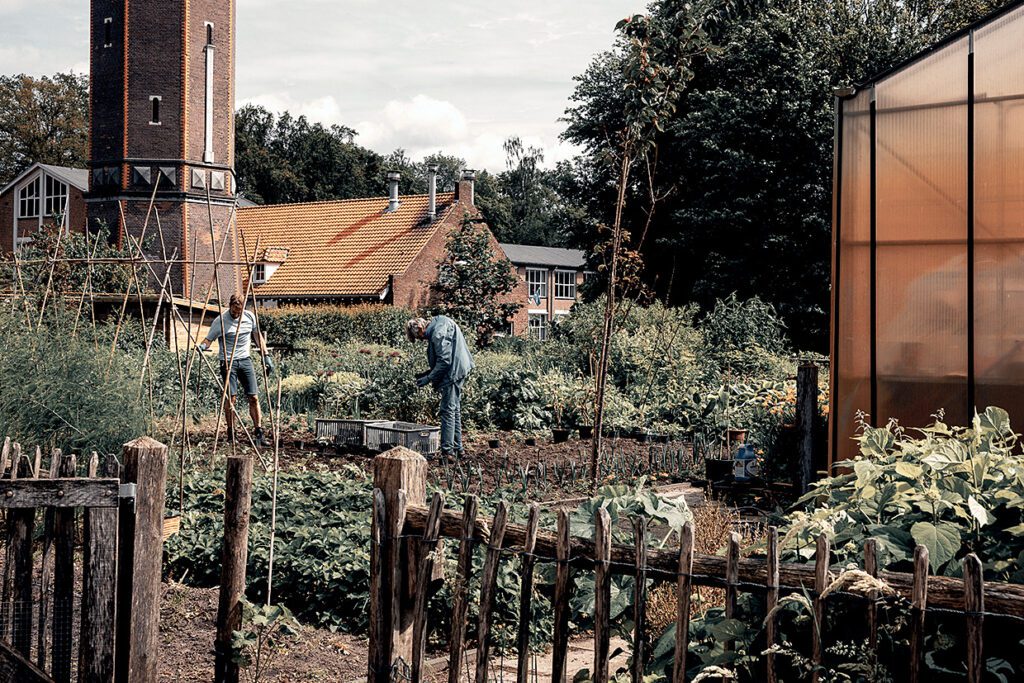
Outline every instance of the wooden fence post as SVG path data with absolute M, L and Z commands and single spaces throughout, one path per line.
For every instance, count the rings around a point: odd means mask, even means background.
M 819 534 L 816 541 L 816 546 L 813 605 L 814 609 L 814 619 L 812 635 L 812 662 L 815 668 L 812 674 L 812 683 L 818 683 L 821 674 L 820 669 L 824 662 L 825 600 L 821 597 L 827 586 L 830 555 L 830 543 L 825 534 Z
M 611 552 L 611 523 L 610 516 L 606 508 L 602 507 L 597 510 L 594 521 L 595 571 L 594 644 L 594 665 L 592 672 L 594 681 L 607 681 L 609 677 L 610 624 Z
M 384 594 L 393 597 L 384 624 L 391 624 L 380 654 L 382 662 L 386 659 L 389 668 L 399 660 L 406 666 L 411 666 L 413 658 L 414 623 L 417 559 L 421 552 L 421 543 L 401 542 L 398 538 L 404 525 L 406 504 L 421 506 L 426 503 L 426 485 L 427 463 L 421 454 L 403 447 L 397 447 L 374 457 L 374 486 L 384 493 L 386 528 L 383 535 L 384 559 L 383 573 L 390 587 Z
M 972 553 L 963 558 L 964 593 L 965 599 L 964 609 L 966 616 L 967 654 L 967 669 L 968 683 L 981 683 L 985 672 L 985 662 L 983 650 L 984 590 L 982 565 L 976 554 Z
M 488 660 L 491 636 L 492 613 L 502 546 L 506 529 L 508 512 L 506 502 L 500 501 L 497 506 L 490 532 L 481 579 L 477 642 L 476 683 L 487 683 Z
M 806 492 L 814 479 L 816 467 L 815 436 L 818 414 L 818 367 L 814 364 L 808 363 L 799 365 L 797 376 L 796 420 L 797 426 L 799 463 L 798 472 L 800 493 Z
M 448 677 L 449 683 L 459 683 L 465 644 L 466 625 L 469 595 L 469 586 L 473 560 L 473 535 L 478 509 L 478 501 L 475 495 L 468 495 L 465 500 L 462 516 L 461 538 L 459 547 L 455 585 L 452 603 L 451 631 L 449 641 L 449 652 Z
M 552 683 L 562 683 L 566 678 L 568 640 L 569 606 L 572 587 L 569 564 L 571 552 L 570 523 L 570 513 L 563 508 L 557 511 L 556 576 L 554 599 L 554 615 L 552 661 Z
M 647 658 L 646 638 L 647 624 L 646 616 L 647 610 L 647 545 L 648 541 L 647 526 L 647 520 L 642 514 L 633 519 L 634 531 L 634 542 L 636 559 L 635 566 L 634 611 L 634 645 L 631 678 L 632 683 L 643 683 L 644 670 Z
M 693 552 L 694 530 L 692 521 L 687 521 L 682 528 L 680 535 L 680 544 L 678 566 L 677 593 L 677 614 L 673 676 L 673 683 L 685 683 L 687 654 L 689 642 L 689 633 L 691 594 L 691 580 L 693 560 Z
M 537 503 L 532 503 L 529 509 L 526 537 L 523 548 L 520 594 L 519 615 L 519 622 L 517 632 L 517 683 L 528 683 L 529 677 L 529 640 L 532 623 L 532 612 L 531 605 L 533 590 L 533 579 L 535 560 L 534 553 L 539 523 L 539 507 Z
M 927 606 L 927 588 L 929 561 L 929 552 L 926 546 L 918 545 L 915 549 L 913 561 L 913 583 L 910 643 L 910 683 L 918 683 L 923 661 L 925 612 Z
M 119 683 L 149 682 L 157 679 L 159 644 L 159 615 L 161 592 L 160 588 L 163 538 L 163 522 L 167 468 L 167 447 L 149 437 L 142 437 L 124 445 L 121 480 L 122 484 L 136 484 L 135 500 L 122 500 L 119 510 L 119 529 L 117 605 L 118 612 L 115 677 Z
M 81 619 L 81 637 L 79 653 L 79 676 L 82 683 L 100 683 L 112 681 L 114 673 L 114 641 L 112 636 L 115 626 L 115 605 L 117 546 L 117 508 L 112 508 L 85 509 L 84 516 L 83 585 Z M 95 452 L 90 460 L 88 474 L 90 478 L 98 476 L 116 478 L 118 468 L 116 459 L 111 455 L 101 468 Z
M 55 545 L 55 573 L 53 597 L 51 669 L 51 675 L 58 682 L 69 681 L 71 677 L 73 604 L 74 552 L 76 509 L 70 508 L 56 511 L 54 525 Z M 76 457 L 73 453 L 61 455 L 58 473 L 60 477 L 74 477 L 76 469 Z M 159 569 L 162 558 L 158 553 L 157 562 L 156 582 L 160 579 Z
M 239 666 L 232 661 L 231 644 L 232 633 L 241 627 L 241 604 L 245 591 L 252 486 L 253 460 L 248 456 L 227 458 L 225 482 L 224 533 L 222 550 L 221 573 L 215 644 L 215 683 L 237 683 L 239 676 Z
M 776 628 L 777 617 L 772 613 L 778 604 L 779 596 L 779 564 L 778 529 L 774 525 L 768 528 L 767 546 L 766 597 L 766 634 L 768 653 L 766 657 L 766 683 L 776 683 L 777 679 L 775 664 L 775 656 L 771 649 L 777 645 Z

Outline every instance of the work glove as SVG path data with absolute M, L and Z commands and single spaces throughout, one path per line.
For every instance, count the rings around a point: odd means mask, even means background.
M 425 387 L 430 381 L 428 376 L 422 376 L 416 378 L 416 383 L 418 387 Z
M 275 368 L 272 358 L 270 354 L 266 354 L 263 358 L 263 361 L 268 375 L 273 375 Z

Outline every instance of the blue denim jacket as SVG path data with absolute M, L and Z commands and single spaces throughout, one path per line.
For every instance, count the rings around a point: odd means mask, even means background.
M 430 369 L 427 379 L 436 389 L 450 383 L 461 384 L 475 366 L 463 334 L 457 324 L 446 316 L 440 315 L 433 318 L 425 331 L 428 343 L 427 352 Z

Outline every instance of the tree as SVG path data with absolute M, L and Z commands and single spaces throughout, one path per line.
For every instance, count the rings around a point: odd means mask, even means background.
M 88 77 L 68 72 L 37 78 L 23 74 L 11 76 L 0 76 L 0 186 L 5 185 L 33 163 L 45 163 L 64 166 L 83 167 L 88 159 L 88 114 L 89 108 Z
M 467 213 L 458 229 L 452 231 L 448 238 L 445 256 L 438 264 L 438 277 L 432 288 L 437 298 L 437 310 L 475 328 L 478 346 L 485 346 L 491 342 L 496 331 L 504 328 L 511 317 L 521 308 L 521 304 L 501 302 L 501 298 L 513 291 L 518 281 L 512 265 L 507 259 L 498 257 L 492 248 L 489 231 Z
M 798 0 L 732 2 L 716 1 L 702 27 L 714 49 L 692 61 L 693 78 L 674 113 L 662 121 L 656 140 L 654 193 L 660 206 L 653 218 L 646 213 L 652 191 L 645 164 L 634 167 L 627 191 L 626 221 L 634 227 L 649 222 L 649 230 L 635 230 L 636 245 L 646 261 L 645 280 L 662 298 L 675 303 L 697 302 L 707 310 L 734 291 L 742 298 L 758 295 L 779 310 L 798 348 L 827 349 L 830 254 L 832 149 L 834 87 L 864 81 L 998 6 L 1006 0 L 824 0 L 806 3 Z M 614 132 L 622 127 L 629 96 L 621 66 L 629 51 L 621 40 L 610 51 L 598 56 L 578 79 L 563 138 L 584 148 L 584 159 L 574 161 L 575 179 L 564 191 L 599 221 L 612 223 L 608 195 L 617 175 Z M 671 17 L 685 6 L 682 0 L 657 0 L 650 9 L 654 17 Z M 588 247 L 601 240 L 591 231 L 577 237 Z
M 311 123 L 304 116 L 294 117 L 286 111 L 278 116 L 259 106 L 246 105 L 236 113 L 236 154 L 235 163 L 241 192 L 254 202 L 271 204 L 353 198 L 386 194 L 386 188 L 382 156 L 355 143 L 356 131 L 345 126 Z

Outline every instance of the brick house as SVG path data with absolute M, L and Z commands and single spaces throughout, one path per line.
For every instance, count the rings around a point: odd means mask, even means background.
M 69 231 L 84 232 L 86 225 L 86 208 L 83 197 L 88 188 L 88 170 L 35 163 L 0 190 L 0 254 L 10 254 L 21 245 L 31 240 L 34 235 L 45 226 L 55 226 L 61 222 Z
M 527 322 L 530 335 L 541 340 L 546 339 L 552 322 L 556 322 L 558 318 L 569 314 L 573 305 L 579 300 L 579 292 L 586 276 L 584 252 L 580 250 L 502 243 L 501 249 L 516 268 L 520 278 L 525 284 L 524 298 L 518 300 L 527 312 Z M 524 334 L 525 329 L 513 327 L 513 334 Z
M 449 233 L 461 226 L 466 215 L 480 217 L 473 198 L 474 175 L 466 171 L 453 193 L 432 193 L 427 195 L 399 196 L 397 174 L 392 174 L 390 197 L 367 198 L 279 205 L 238 207 L 237 224 L 251 258 L 258 257 L 253 273 L 254 293 L 258 303 L 269 308 L 288 304 L 381 302 L 415 309 L 430 308 L 432 283 L 436 281 L 438 262 L 443 258 Z M 526 284 L 520 280 L 505 300 L 521 303 L 527 300 Z M 527 330 L 525 307 L 511 321 L 513 329 Z M 501 257 L 500 246 L 491 235 L 491 247 Z

